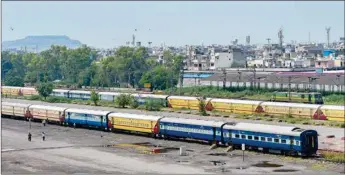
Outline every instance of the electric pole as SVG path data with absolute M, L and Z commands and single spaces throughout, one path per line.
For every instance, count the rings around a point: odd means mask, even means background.
M 222 69 L 223 73 L 223 89 L 227 88 L 226 87 L 226 82 L 227 78 L 226 77 L 227 73 L 225 68 Z

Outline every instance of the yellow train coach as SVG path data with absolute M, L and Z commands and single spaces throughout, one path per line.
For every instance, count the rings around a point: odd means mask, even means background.
M 314 119 L 325 120 L 327 119 L 322 115 L 321 116 L 322 112 L 320 110 L 321 105 L 307 104 L 292 103 L 272 102 L 263 102 L 261 105 L 263 109 L 263 113 L 265 114 L 272 115 L 290 115 L 294 117 L 310 118 Z
M 183 108 L 197 110 L 199 109 L 199 99 L 196 97 L 178 96 L 169 96 L 168 99 L 168 106 L 172 108 L 179 109 Z
M 327 120 L 335 121 L 339 121 L 344 122 L 345 114 L 344 109 L 345 107 L 343 106 L 326 105 L 322 105 L 320 109 Z
M 6 96 L 6 95 L 10 95 L 15 96 L 19 95 L 21 87 L 7 86 L 2 86 L 1 89 L 1 93 Z
M 227 112 L 239 114 L 253 114 L 262 112 L 262 109 L 260 105 L 263 102 L 261 101 L 239 100 L 231 99 L 230 99 L 212 99 L 208 101 L 206 107 L 207 110 L 210 111 L 214 110 L 222 112 Z
M 155 116 L 141 115 L 137 114 L 117 113 L 110 113 L 108 116 L 109 121 L 111 122 L 112 128 L 112 129 L 125 131 L 143 133 L 149 134 L 154 137 L 157 133 L 158 135 L 158 131 L 159 125 L 158 127 L 159 120 L 163 117 Z
M 15 103 L 3 102 L 1 104 L 1 114 L 5 116 L 18 117 L 22 117 L 24 118 L 26 113 L 29 112 L 29 108 L 30 104 Z

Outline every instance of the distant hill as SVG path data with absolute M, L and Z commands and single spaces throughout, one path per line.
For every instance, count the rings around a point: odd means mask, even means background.
M 23 49 L 26 47 L 27 51 L 36 51 L 36 45 L 39 52 L 45 50 L 49 49 L 52 45 L 63 45 L 69 48 L 74 48 L 79 47 L 83 44 L 79 41 L 70 39 L 68 36 L 54 35 L 46 35 L 44 36 L 27 36 L 26 38 L 12 41 L 6 41 L 2 42 L 2 46 L 3 50 L 14 50 L 12 49 L 18 50 Z

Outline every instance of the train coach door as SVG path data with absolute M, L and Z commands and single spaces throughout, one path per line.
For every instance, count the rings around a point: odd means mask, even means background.
M 293 146 L 294 142 L 294 137 L 292 136 L 290 136 L 290 150 L 294 150 Z
M 213 132 L 213 142 L 216 142 L 216 132 L 217 132 L 215 127 L 212 128 Z

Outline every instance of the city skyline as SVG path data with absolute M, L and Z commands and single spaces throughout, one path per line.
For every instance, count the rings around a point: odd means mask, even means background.
M 238 39 L 239 43 L 244 44 L 246 36 L 251 35 L 251 44 L 262 44 L 267 43 L 266 38 L 271 38 L 271 43 L 278 43 L 278 31 L 282 26 L 285 42 L 289 43 L 293 40 L 299 42 L 307 42 L 309 38 L 313 42 L 326 42 L 326 27 L 331 27 L 330 40 L 335 41 L 344 36 L 344 2 L 85 2 L 11 2 L 7 1 L 2 3 L 2 41 L 21 39 L 33 35 L 64 35 L 88 45 L 101 48 L 110 48 L 121 45 L 132 40 L 132 35 L 136 32 L 136 40 L 141 41 L 144 46 L 149 41 L 153 41 L 152 45 L 159 45 L 163 43 L 167 45 L 195 45 L 203 43 L 207 45 L 214 44 L 230 44 L 233 40 Z

